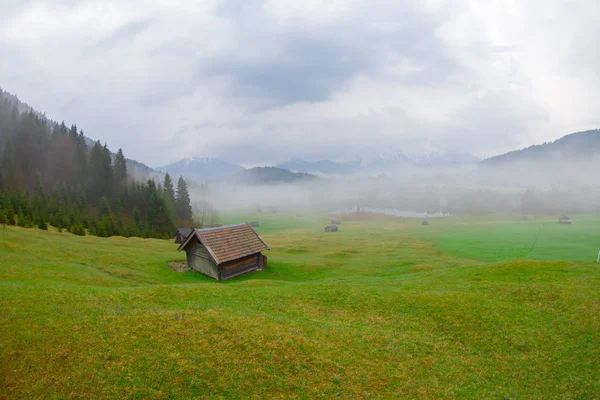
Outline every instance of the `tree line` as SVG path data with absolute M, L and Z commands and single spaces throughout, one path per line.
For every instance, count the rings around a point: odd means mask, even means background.
M 181 176 L 175 185 L 168 173 L 160 184 L 151 179 L 142 182 L 136 181 L 128 175 L 126 159 L 121 149 L 114 155 L 98 141 L 92 144 L 76 125 L 67 126 L 64 122 L 58 123 L 49 120 L 0 90 L 0 224 L 5 224 L 48 229 L 48 225 L 80 235 L 90 234 L 104 237 L 118 235 L 162 238 L 172 237 L 177 225 L 192 226 L 192 211 L 187 184 Z

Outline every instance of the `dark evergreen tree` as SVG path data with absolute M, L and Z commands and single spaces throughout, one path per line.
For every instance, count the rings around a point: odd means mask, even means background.
M 191 224 L 192 220 L 192 211 L 190 198 L 187 185 L 183 177 L 180 177 L 178 181 L 177 190 L 175 201 L 175 209 L 178 217 L 180 221 L 185 222 Z
M 175 203 L 175 195 L 173 183 L 169 173 L 166 173 L 164 178 L 163 187 L 164 192 L 167 199 L 169 201 L 173 204 Z
M 102 196 L 99 207 L 99 214 L 100 218 L 103 218 L 110 217 L 111 212 L 108 200 L 106 196 Z
M 116 181 L 118 185 L 123 183 L 127 175 L 127 171 L 126 160 L 124 156 L 121 148 L 120 147 L 115 157 L 113 169 L 114 171 L 115 182 Z

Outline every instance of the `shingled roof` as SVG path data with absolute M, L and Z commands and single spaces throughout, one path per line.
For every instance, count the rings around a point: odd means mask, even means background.
M 192 232 L 193 228 L 180 228 L 176 231 L 179 232 L 185 239 Z
M 258 253 L 265 250 L 271 250 L 268 246 L 252 228 L 248 223 L 242 224 L 202 229 L 195 229 L 195 234 L 189 235 L 185 241 L 179 246 L 178 251 L 184 250 L 195 236 L 207 249 L 216 263 L 220 264 L 254 254 Z

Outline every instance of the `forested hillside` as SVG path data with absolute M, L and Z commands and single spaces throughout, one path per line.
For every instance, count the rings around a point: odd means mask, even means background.
M 483 160 L 482 164 L 488 166 L 493 166 L 518 162 L 547 162 L 588 160 L 592 157 L 596 157 L 600 156 L 600 130 L 588 130 L 588 131 L 573 133 L 565 136 L 553 142 L 530 146 L 524 149 L 513 151 Z
M 275 167 L 255 167 L 238 172 L 230 178 L 231 182 L 236 183 L 253 185 L 268 184 L 272 184 L 295 183 L 295 182 L 312 180 L 318 178 L 314 175 L 303 173 L 296 173 L 283 169 Z
M 0 224 L 31 226 L 47 229 L 48 224 L 81 235 L 88 233 L 100 236 L 125 236 L 166 237 L 172 234 L 177 224 L 192 225 L 192 214 L 186 182 L 180 177 L 176 190 L 168 173 L 161 185 L 150 179 L 144 182 L 136 181 L 128 172 L 127 161 L 121 149 L 113 156 L 107 146 L 98 141 L 88 146 L 84 132 L 74 125 L 53 122 L 20 101 L 14 96 L 0 90 Z

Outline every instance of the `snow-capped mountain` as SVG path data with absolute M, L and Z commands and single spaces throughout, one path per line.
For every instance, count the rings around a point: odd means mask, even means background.
M 195 157 L 193 158 L 186 158 L 171 164 L 157 168 L 159 170 L 163 172 L 167 172 L 175 179 L 181 175 L 185 178 L 193 180 L 199 183 L 221 180 L 229 177 L 245 169 L 240 166 L 220 159 L 207 157 Z

